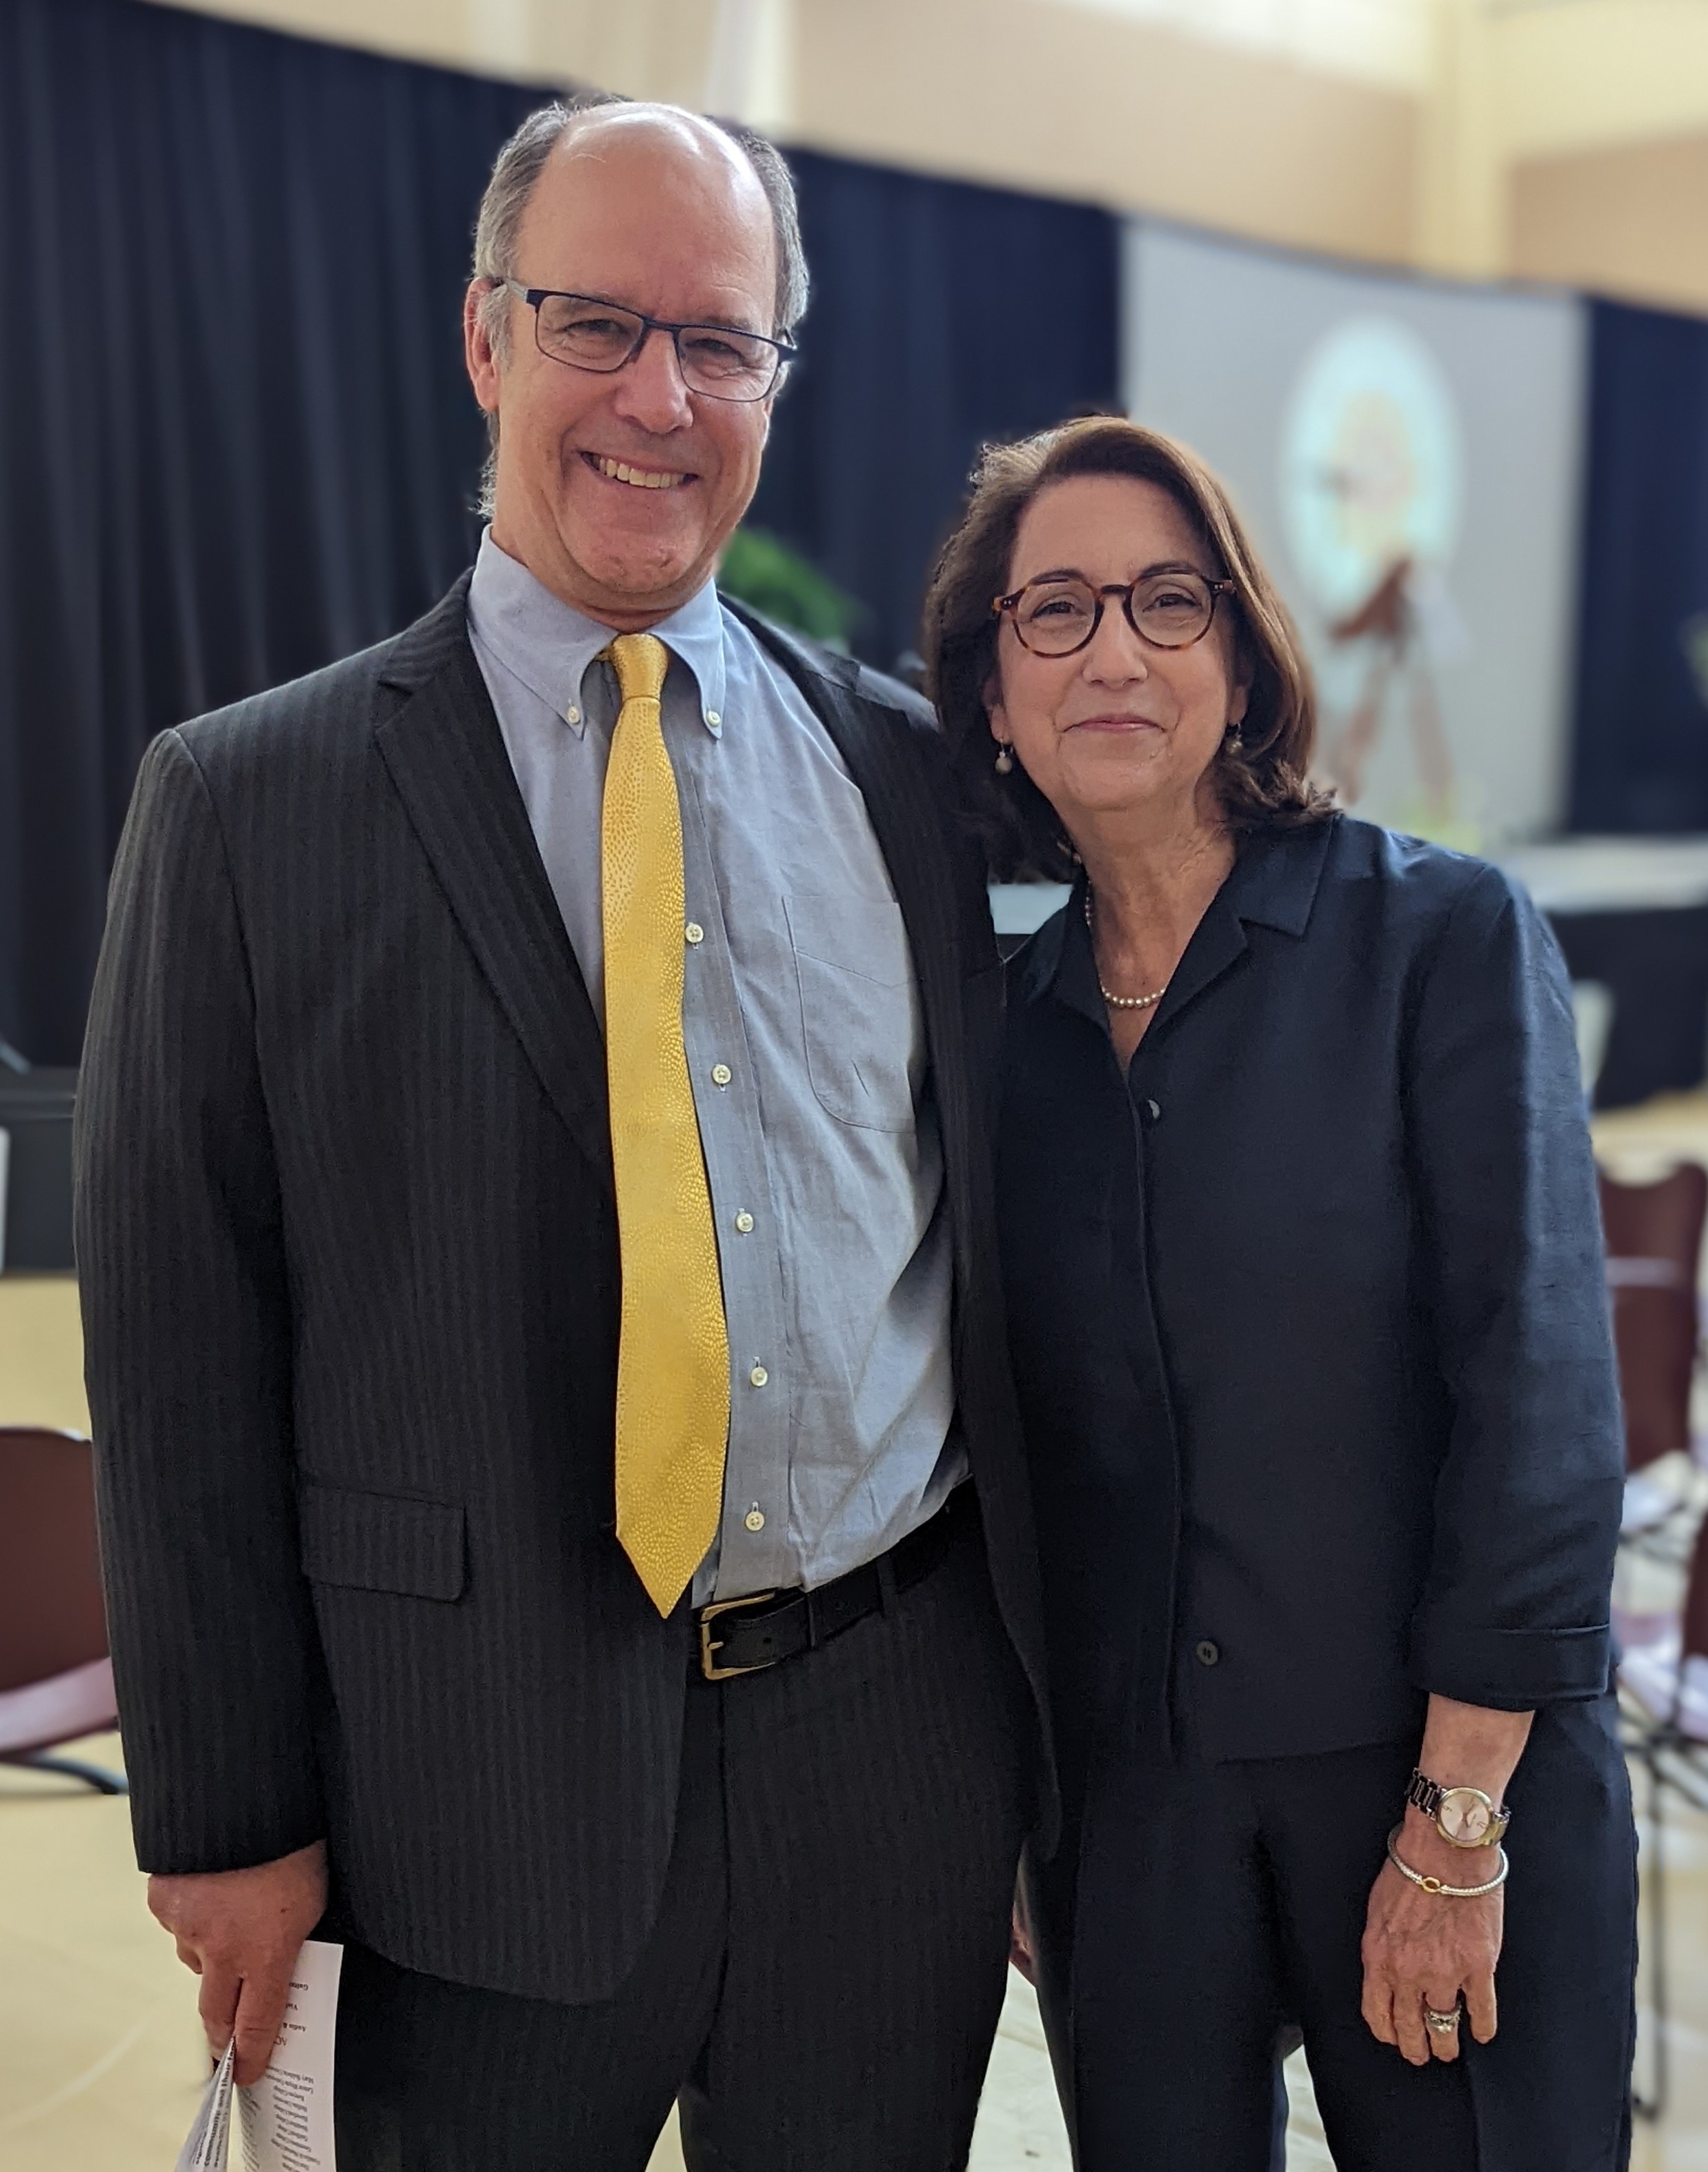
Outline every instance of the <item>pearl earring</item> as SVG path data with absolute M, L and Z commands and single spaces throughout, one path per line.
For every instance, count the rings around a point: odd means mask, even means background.
M 1235 723 L 1229 725 L 1226 736 L 1226 750 L 1230 756 L 1238 758 L 1243 752 L 1243 738 L 1239 724 Z
M 994 762 L 994 767 L 997 773 L 1005 777 L 1010 774 L 1015 766 L 1010 745 L 1007 743 L 1000 741 Z

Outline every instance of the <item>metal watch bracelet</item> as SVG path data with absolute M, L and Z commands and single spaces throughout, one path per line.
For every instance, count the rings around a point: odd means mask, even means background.
M 1511 1825 L 1511 1810 L 1479 1788 L 1463 1783 L 1446 1787 L 1431 1778 L 1420 1767 L 1414 1769 L 1406 1791 L 1405 1801 L 1431 1820 L 1441 1838 L 1450 1845 L 1467 1851 L 1500 1844 Z

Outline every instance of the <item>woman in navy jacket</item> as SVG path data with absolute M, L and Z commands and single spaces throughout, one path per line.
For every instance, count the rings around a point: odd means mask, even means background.
M 1072 880 L 1070 900 L 1012 965 L 999 1185 L 1012 1347 L 1030 1439 L 1069 1813 L 1064 1846 L 1030 1885 L 1042 1993 L 1081 2171 L 1259 2172 L 1270 2163 L 1278 2036 L 1297 2022 L 1340 2172 L 1608 2172 L 1628 2159 L 1635 1843 L 1610 1689 L 1609 1590 L 1623 1466 L 1593 1178 L 1563 963 L 1532 904 L 1495 868 L 1346 818 L 1307 782 L 1314 707 L 1294 631 L 1219 484 L 1183 447 L 1123 421 L 1099 417 L 989 453 L 928 605 L 928 662 L 946 735 L 1000 858 Z

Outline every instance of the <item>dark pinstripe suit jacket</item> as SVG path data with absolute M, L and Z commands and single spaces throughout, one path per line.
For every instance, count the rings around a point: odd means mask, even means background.
M 329 1836 L 341 1911 L 353 1932 L 401 1964 L 464 1982 L 576 2003 L 605 1996 L 628 1971 L 655 1913 L 670 1846 L 690 1631 L 657 1618 L 613 1536 L 612 1454 L 618 1266 L 601 1036 L 545 876 L 466 633 L 464 583 L 418 625 L 368 653 L 158 738 L 145 758 L 117 862 L 85 1053 L 78 1128 L 78 1236 L 110 1621 L 140 1862 L 161 1872 L 248 1865 Z M 1002 985 L 977 856 L 956 834 L 929 718 L 898 688 L 757 625 L 823 719 L 866 798 L 911 935 L 929 1045 L 955 1230 L 956 1383 L 1002 1613 L 1036 1691 L 1043 1676 L 1027 1486 L 1007 1374 L 987 1167 Z

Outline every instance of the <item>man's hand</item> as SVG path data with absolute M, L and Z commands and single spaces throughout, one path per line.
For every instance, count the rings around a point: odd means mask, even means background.
M 175 1938 L 179 1959 L 202 1978 L 198 2011 L 212 2051 L 218 2057 L 236 2035 L 235 2082 L 253 2084 L 267 2071 L 284 2013 L 292 1970 L 302 1945 L 326 1910 L 327 1890 L 325 1842 L 318 1841 L 274 1862 L 229 1872 L 150 1877 L 147 1893 L 151 1912 Z
M 1504 1894 L 1500 1890 L 1474 1900 L 1430 1895 L 1407 1880 L 1389 1863 L 1384 1865 L 1372 1889 L 1362 1944 L 1364 2019 L 1374 2035 L 1420 2067 L 1435 2058 L 1451 2062 L 1458 2056 L 1461 2030 L 1437 2032 L 1425 2024 L 1424 2003 L 1443 2013 L 1456 2011 L 1463 1993 L 1468 2024 L 1479 2043 L 1493 2039 L 1497 2024 L 1495 1975 L 1502 1939 Z M 1479 1883 L 1495 1874 L 1494 1851 L 1457 1852 L 1457 1863 L 1421 1859 L 1425 1849 L 1408 1850 L 1408 1833 L 1396 1844 L 1411 1867 L 1456 1884 Z

